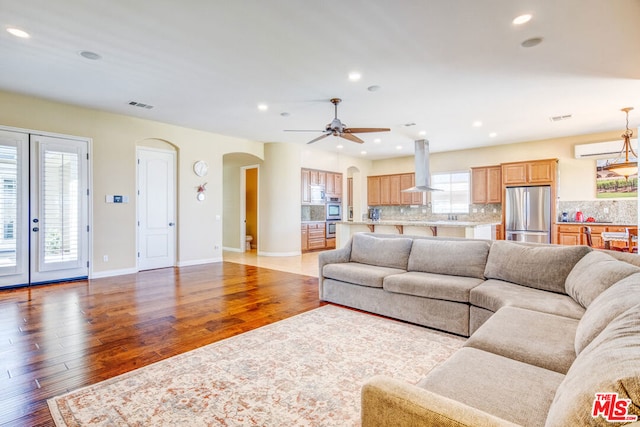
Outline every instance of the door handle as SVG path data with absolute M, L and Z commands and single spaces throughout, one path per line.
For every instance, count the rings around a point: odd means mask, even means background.
M 171 227 L 175 225 L 175 223 L 174 222 L 170 222 L 168 225 Z
M 33 227 L 32 230 L 34 232 L 38 232 L 39 230 L 39 228 L 37 227 Z
M 38 223 L 39 221 L 39 219 L 37 218 L 35 218 L 31 221 L 34 223 Z

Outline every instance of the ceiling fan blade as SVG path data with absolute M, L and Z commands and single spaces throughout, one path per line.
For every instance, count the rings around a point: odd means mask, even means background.
M 307 144 L 311 144 L 320 140 L 326 138 L 326 137 L 331 135 L 331 132 L 326 132 L 326 133 L 308 142 L 307 143 Z
M 364 143 L 364 141 L 352 134 L 348 133 L 342 133 L 337 136 L 339 136 L 345 139 L 349 140 L 353 142 L 360 143 Z
M 345 128 L 344 131 L 346 133 L 360 133 L 379 132 L 386 132 L 391 130 L 388 128 Z
M 325 132 L 325 130 L 282 130 L 285 132 Z

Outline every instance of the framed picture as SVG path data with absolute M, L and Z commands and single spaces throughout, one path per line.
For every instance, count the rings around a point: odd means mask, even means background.
M 614 163 L 617 159 L 603 159 L 597 160 L 596 175 L 596 198 L 624 198 L 637 197 L 638 193 L 638 175 L 636 174 L 628 177 L 627 179 L 623 176 L 616 174 L 615 172 L 604 169 L 607 165 Z M 632 162 L 637 161 L 637 159 L 630 156 L 629 161 Z

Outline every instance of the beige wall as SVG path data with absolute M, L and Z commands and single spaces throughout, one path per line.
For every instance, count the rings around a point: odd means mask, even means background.
M 614 132 L 576 136 L 479 148 L 467 150 L 432 153 L 430 163 L 431 173 L 467 170 L 469 167 L 495 165 L 507 162 L 554 158 L 559 158 L 559 175 L 558 196 L 561 201 L 596 200 L 596 160 L 574 159 L 574 145 L 579 144 L 607 141 L 619 140 L 622 149 L 622 141 L 619 130 Z M 414 158 L 409 157 L 381 160 L 373 162 L 371 175 L 381 175 L 414 171 Z
M 136 182 L 136 146 L 152 139 L 165 141 L 176 147 L 178 153 L 178 188 L 177 249 L 179 266 L 221 259 L 222 231 L 223 154 L 231 152 L 246 152 L 260 159 L 264 155 L 262 143 L 224 136 L 147 120 L 93 110 L 0 91 L 0 125 L 92 138 L 93 214 L 93 252 L 92 269 L 95 275 L 105 272 L 127 272 L 136 270 L 136 206 L 135 202 Z M 105 194 L 129 194 L 131 202 L 125 205 L 105 204 Z M 192 166 L 196 160 L 206 160 L 209 165 L 209 175 L 200 179 L 193 173 Z M 196 187 L 203 182 L 208 182 L 206 199 L 203 203 L 196 200 Z M 103 262 L 103 255 L 109 255 L 109 262 Z

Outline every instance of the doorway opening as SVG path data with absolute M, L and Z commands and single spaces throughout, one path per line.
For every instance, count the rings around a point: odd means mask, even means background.
M 258 228 L 258 172 L 259 170 L 257 166 L 248 166 L 242 168 L 244 177 L 244 189 L 241 189 L 241 193 L 244 193 L 244 230 L 240 233 L 244 235 L 244 251 L 250 251 L 258 248 L 259 243 Z

